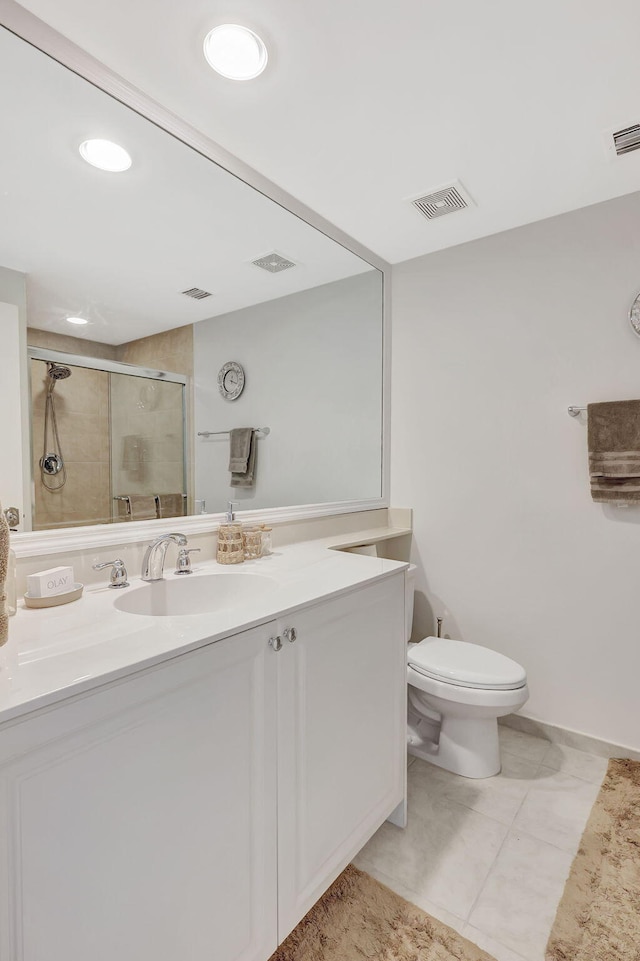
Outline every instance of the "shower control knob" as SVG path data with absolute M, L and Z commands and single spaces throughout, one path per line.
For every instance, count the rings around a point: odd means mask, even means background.
M 297 638 L 297 632 L 295 627 L 290 627 L 292 628 L 287 628 L 283 631 L 283 635 L 286 640 L 291 643 L 295 642 Z
M 269 644 L 275 652 L 279 652 L 282 648 L 282 640 L 279 634 L 278 636 L 274 636 L 269 639 Z
M 46 453 L 40 460 L 40 466 L 43 472 L 49 475 L 58 475 L 63 469 L 63 462 L 61 457 L 55 453 Z

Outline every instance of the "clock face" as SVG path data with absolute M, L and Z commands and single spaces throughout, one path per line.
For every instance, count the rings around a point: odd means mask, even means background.
M 634 301 L 630 311 L 629 318 L 632 327 L 636 334 L 640 335 L 640 293 Z
M 218 376 L 218 387 L 221 394 L 225 399 L 231 401 L 237 399 L 244 389 L 245 378 L 244 371 L 240 364 L 233 362 L 227 362 L 220 370 Z

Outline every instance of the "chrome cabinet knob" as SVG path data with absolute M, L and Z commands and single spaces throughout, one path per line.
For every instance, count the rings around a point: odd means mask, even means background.
M 279 636 L 274 636 L 269 639 L 269 644 L 275 652 L 279 652 L 283 646 L 281 637 Z
M 297 638 L 297 632 L 295 627 L 290 627 L 292 628 L 287 628 L 283 631 L 283 635 L 286 640 L 291 643 L 295 642 Z

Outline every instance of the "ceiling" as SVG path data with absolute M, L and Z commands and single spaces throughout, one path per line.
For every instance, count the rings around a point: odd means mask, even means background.
M 388 261 L 397 262 L 640 189 L 640 152 L 613 159 L 607 148 L 607 132 L 640 122 L 640 59 L 637 55 L 640 10 L 637 0 L 561 0 L 537 0 L 526 4 L 505 0 L 395 0 L 325 0 L 321 4 L 275 0 L 91 0 L 24 0 L 23 5 L 137 86 Z M 246 24 L 262 35 L 271 51 L 267 71 L 255 81 L 236 84 L 210 71 L 201 53 L 203 36 L 214 25 L 228 21 Z M 475 206 L 429 223 L 408 202 L 458 178 L 475 202 Z
M 0 29 L 0 124 L 0 265 L 26 274 L 30 326 L 115 344 L 285 296 L 372 269 L 364 261 L 246 184 L 7 31 Z M 91 137 L 106 137 L 127 146 L 134 163 L 124 174 L 106 173 L 84 163 L 78 152 L 79 143 Z M 275 251 L 297 265 L 278 274 L 254 267 L 253 261 Z M 196 286 L 212 294 L 204 300 L 194 300 L 180 293 Z M 86 327 L 68 326 L 67 316 L 81 316 L 90 322 Z

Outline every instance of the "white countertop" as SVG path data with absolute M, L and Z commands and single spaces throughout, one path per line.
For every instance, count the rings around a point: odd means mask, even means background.
M 268 557 L 234 566 L 219 565 L 214 561 L 194 563 L 192 580 L 205 574 L 243 572 L 267 575 L 275 580 L 274 589 L 266 595 L 237 606 L 206 614 L 160 617 L 126 613 L 116 609 L 113 603 L 127 592 L 143 585 L 139 577 L 129 577 L 130 587 L 118 591 L 105 586 L 86 588 L 81 600 L 62 606 L 41 610 L 26 609 L 20 600 L 17 614 L 9 619 L 9 641 L 0 650 L 0 723 L 6 722 L 197 648 L 290 613 L 313 602 L 339 594 L 405 568 L 405 563 L 346 553 L 336 549 L 398 536 L 408 531 L 389 528 L 332 537 L 278 548 Z M 172 560 L 167 558 L 165 578 L 181 580 L 171 572 Z

